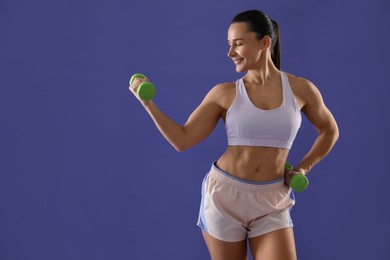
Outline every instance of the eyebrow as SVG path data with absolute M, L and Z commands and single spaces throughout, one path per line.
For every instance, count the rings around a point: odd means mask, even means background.
M 240 38 L 236 38 L 238 39 L 234 39 L 233 42 L 235 41 L 242 40 L 244 39 Z M 228 42 L 230 41 L 228 40 L 227 40 Z

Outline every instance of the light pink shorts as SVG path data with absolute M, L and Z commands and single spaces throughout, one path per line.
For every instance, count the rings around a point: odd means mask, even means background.
M 210 172 L 205 176 L 202 186 L 202 198 L 197 225 L 208 234 L 219 240 L 230 242 L 235 242 L 262 235 L 269 232 L 284 228 L 294 227 L 290 216 L 290 211 L 295 202 L 294 195 L 290 188 L 285 185 L 283 178 L 268 182 L 255 182 L 243 180 L 233 176 L 219 169 L 214 163 L 211 168 Z

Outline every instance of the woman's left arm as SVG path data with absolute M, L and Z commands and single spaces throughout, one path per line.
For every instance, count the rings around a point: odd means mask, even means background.
M 330 151 L 339 137 L 339 132 L 337 124 L 332 114 L 326 106 L 320 93 L 316 86 L 311 81 L 304 79 L 300 88 L 299 97 L 303 102 L 302 111 L 317 131 L 318 132 L 318 136 L 310 150 L 304 157 L 299 164 L 295 166 L 294 171 L 296 171 L 305 174 L 309 172 L 313 166 L 323 159 Z

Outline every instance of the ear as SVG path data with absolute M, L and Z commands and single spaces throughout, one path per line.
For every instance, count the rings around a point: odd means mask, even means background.
M 264 50 L 266 50 L 270 48 L 271 44 L 271 38 L 268 35 L 264 36 L 261 40 L 261 48 Z

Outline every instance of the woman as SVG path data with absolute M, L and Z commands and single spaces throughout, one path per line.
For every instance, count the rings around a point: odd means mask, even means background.
M 325 105 L 319 91 L 309 80 L 298 77 L 280 70 L 279 32 L 277 24 L 261 11 L 251 10 L 239 14 L 234 18 L 228 30 L 229 56 L 235 64 L 237 72 L 247 72 L 245 76 L 235 82 L 221 83 L 212 88 L 201 103 L 193 112 L 183 126 L 179 125 L 162 113 L 152 101 L 142 101 L 136 94 L 137 86 L 146 79 L 136 79 L 129 88 L 143 105 L 164 137 L 180 152 L 192 147 L 203 140 L 212 132 L 220 118 L 224 120 L 228 138 L 228 146 L 225 152 L 211 167 L 210 171 L 205 177 L 202 187 L 202 199 L 198 224 L 201 229 L 212 259 L 229 260 L 247 259 L 247 238 L 254 259 L 297 259 L 290 210 L 295 203 L 291 189 L 287 186 L 291 173 L 285 174 L 284 167 L 291 146 L 301 123 L 301 110 L 319 133 L 310 150 L 294 169 L 294 174 L 307 174 L 331 149 L 338 138 L 338 127 L 331 113 Z

